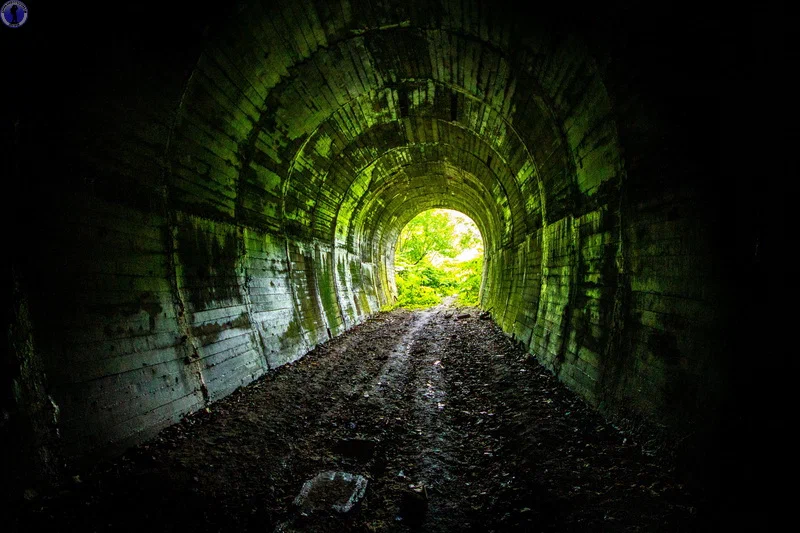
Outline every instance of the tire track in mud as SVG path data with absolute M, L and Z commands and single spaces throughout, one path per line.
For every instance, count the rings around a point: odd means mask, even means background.
M 457 407 L 449 404 L 449 391 L 457 391 L 461 383 L 450 383 L 447 369 L 451 355 L 448 350 L 458 312 L 445 303 L 433 309 L 416 312 L 414 321 L 399 341 L 375 382 L 368 399 L 358 399 L 360 418 L 366 422 L 365 431 L 379 441 L 379 468 L 373 470 L 372 502 L 379 504 L 370 506 L 367 523 L 376 529 L 390 531 L 425 531 L 436 532 L 482 530 L 470 523 L 471 501 L 486 494 L 474 480 L 475 468 L 470 464 L 476 456 L 492 455 L 486 451 L 501 447 L 492 436 L 474 439 L 454 416 Z M 475 310 L 460 316 L 478 317 Z M 377 420 L 380 424 L 368 426 L 370 420 Z

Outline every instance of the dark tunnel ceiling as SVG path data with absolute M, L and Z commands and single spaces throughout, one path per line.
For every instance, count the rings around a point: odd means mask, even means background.
M 173 144 L 176 197 L 193 201 L 200 195 L 224 212 L 243 213 L 250 222 L 284 228 L 292 238 L 317 239 L 343 247 L 371 262 L 385 256 L 392 238 L 406 222 L 424 207 L 453 207 L 477 220 L 491 247 L 519 245 L 526 236 L 573 209 L 574 194 L 592 195 L 604 180 L 618 176 L 613 123 L 601 123 L 598 146 L 568 146 L 610 111 L 591 61 L 577 42 L 568 43 L 556 58 L 543 42 L 513 48 L 508 26 L 489 16 L 466 26 L 443 18 L 440 29 L 401 13 L 374 29 L 339 31 L 334 18 L 325 31 L 293 26 L 288 18 L 282 32 L 274 18 L 254 16 L 248 38 L 222 39 L 203 54 L 185 97 L 185 123 L 226 133 L 225 139 L 209 135 L 204 147 L 216 156 L 200 174 L 207 178 L 200 188 L 189 172 L 199 170 L 190 155 L 195 148 L 178 136 Z M 541 83 L 558 84 L 558 79 L 547 79 L 548 62 L 565 61 L 567 56 L 581 75 L 582 90 L 596 93 L 587 110 L 567 124 L 560 124 L 561 109 Z M 576 171 L 574 156 L 604 161 L 591 172 Z M 219 93 L 218 80 L 225 77 L 237 99 Z

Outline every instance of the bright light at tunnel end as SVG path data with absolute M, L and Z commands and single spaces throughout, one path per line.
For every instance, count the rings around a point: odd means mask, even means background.
M 455 297 L 459 305 L 479 305 L 483 265 L 483 240 L 480 230 L 471 218 L 460 212 L 448 209 L 430 209 L 417 214 L 401 231 L 396 244 L 394 269 L 397 292 L 397 305 L 404 307 L 428 307 L 440 303 L 444 298 Z

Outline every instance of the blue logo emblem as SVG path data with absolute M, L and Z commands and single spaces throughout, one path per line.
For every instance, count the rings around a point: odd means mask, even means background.
M 26 21 L 28 17 L 28 8 L 23 2 L 16 0 L 11 0 L 6 2 L 5 2 L 0 10 L 0 18 L 5 25 L 11 28 L 16 28 L 22 26 Z

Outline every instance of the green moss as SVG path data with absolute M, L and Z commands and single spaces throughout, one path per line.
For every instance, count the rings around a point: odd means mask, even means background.
M 293 318 L 289 323 L 285 332 L 280 336 L 280 342 L 281 350 L 287 350 L 296 346 L 302 339 L 302 332 L 300 324 Z
M 319 262 L 321 272 L 317 279 L 320 299 L 329 325 L 332 329 L 337 329 L 338 325 L 341 321 L 339 317 L 339 308 L 335 293 L 335 287 L 333 283 L 333 272 L 328 266 L 327 262 L 323 260 Z

